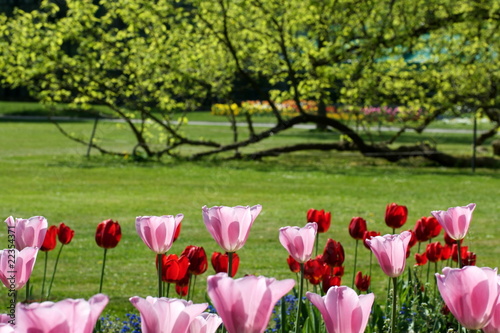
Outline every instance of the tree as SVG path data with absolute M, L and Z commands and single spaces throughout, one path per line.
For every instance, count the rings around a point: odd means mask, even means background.
M 395 161 L 412 156 L 422 156 L 445 165 L 470 164 L 468 160 L 446 155 L 427 144 L 393 147 L 399 136 L 407 130 L 422 132 L 433 120 L 447 112 L 480 111 L 489 116 L 493 124 L 490 133 L 496 133 L 499 125 L 498 96 L 499 6 L 495 1 L 417 0 L 358 1 L 354 0 L 210 0 L 166 1 L 128 0 L 102 1 L 98 7 L 88 0 L 67 1 L 68 11 L 64 17 L 56 18 L 57 7 L 46 0 L 39 11 L 28 13 L 19 12 L 12 20 L 3 19 L 1 62 L 6 68 L 3 81 L 11 86 L 28 85 L 34 96 L 47 103 L 68 102 L 81 105 L 102 104 L 109 106 L 117 116 L 125 120 L 138 141 L 134 153 L 140 149 L 148 157 L 174 154 L 175 148 L 187 144 L 207 146 L 206 150 L 190 157 L 195 158 L 231 151 L 238 157 L 256 158 L 305 149 L 322 149 L 357 150 L 366 155 Z M 260 100 L 267 101 L 276 119 L 276 126 L 255 134 L 248 116 L 251 135 L 247 140 L 236 137 L 233 143 L 224 145 L 212 141 L 194 140 L 183 136 L 170 117 L 175 110 L 190 110 L 209 100 L 241 104 L 234 82 L 250 87 Z M 321 129 L 333 129 L 349 139 L 330 143 L 302 144 L 243 154 L 240 149 L 301 123 L 314 123 Z M 373 142 L 365 135 L 366 127 L 361 126 L 370 107 L 386 110 L 398 108 L 399 132 L 387 142 Z M 350 109 L 355 123 L 329 117 L 326 110 L 331 106 Z M 291 100 L 299 115 L 287 119 L 280 112 L 280 103 Z M 151 123 L 162 134 L 157 143 L 146 137 Z M 304 107 L 304 100 L 313 102 L 314 112 Z M 139 118 L 138 124 L 131 117 L 132 113 Z

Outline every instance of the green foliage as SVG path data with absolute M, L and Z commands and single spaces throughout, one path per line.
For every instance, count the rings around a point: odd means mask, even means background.
M 15 11 L 13 18 L 0 17 L 0 82 L 10 87 L 27 86 L 33 96 L 47 104 L 69 103 L 84 111 L 95 104 L 109 107 L 115 117 L 123 118 L 136 141 L 129 153 L 144 154 L 147 158 L 178 154 L 179 145 L 209 146 L 218 154 L 221 144 L 187 137 L 173 117 L 173 112 L 185 112 L 215 101 L 229 104 L 242 102 L 241 91 L 253 90 L 258 99 L 268 103 L 278 123 L 283 120 L 278 105 L 290 100 L 295 103 L 299 115 L 316 115 L 301 105 L 301 101 L 312 101 L 317 105 L 317 117 L 300 120 L 326 126 L 327 105 L 353 107 L 354 111 L 366 107 L 399 108 L 403 110 L 422 110 L 421 118 L 403 117 L 400 125 L 403 131 L 411 127 L 420 133 L 438 116 L 450 112 L 461 114 L 479 109 L 496 124 L 500 124 L 498 56 L 500 52 L 499 6 L 496 0 L 481 1 L 453 0 L 343 1 L 293 0 L 203 0 L 175 1 L 123 0 L 109 1 L 75 0 L 67 1 L 67 9 L 64 13 L 52 1 L 44 0 L 38 10 L 30 12 Z M 360 123 L 341 118 L 327 123 L 347 137 L 361 147 L 367 144 L 358 135 L 364 128 Z M 245 146 L 244 139 L 236 142 Z

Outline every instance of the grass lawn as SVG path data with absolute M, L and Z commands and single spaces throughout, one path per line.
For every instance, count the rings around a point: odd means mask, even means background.
M 122 240 L 116 248 L 108 251 L 104 291 L 112 299 L 104 312 L 122 316 L 127 312 L 136 312 L 127 299 L 132 296 L 156 295 L 157 289 L 153 253 L 143 244 L 134 229 L 135 216 L 185 214 L 181 235 L 169 253 L 179 253 L 189 244 L 203 246 L 209 256 L 219 249 L 204 227 L 201 215 L 201 206 L 225 205 L 229 206 L 262 204 L 264 209 L 254 224 L 247 243 L 238 253 L 241 259 L 238 278 L 248 273 L 279 278 L 294 278 L 286 263 L 287 252 L 278 242 L 278 228 L 289 225 L 304 226 L 308 208 L 324 209 L 332 212 L 332 226 L 326 234 L 320 236 L 321 248 L 328 237 L 343 243 L 346 255 L 344 284 L 351 285 L 355 241 L 349 237 L 347 227 L 352 216 L 363 216 L 368 222 L 369 229 L 387 233 L 391 231 L 382 221 L 387 203 L 395 202 L 408 206 L 409 218 L 405 228 L 412 229 L 416 220 L 432 211 L 475 202 L 477 206 L 469 234 L 464 244 L 477 254 L 477 265 L 497 267 L 500 253 L 499 247 L 498 200 L 500 192 L 500 176 L 498 170 L 478 169 L 474 175 L 469 170 L 432 167 L 417 159 L 396 164 L 361 157 L 356 153 L 306 152 L 257 161 L 205 161 L 197 163 L 182 162 L 167 158 L 160 162 L 138 163 L 123 159 L 103 157 L 93 153 L 90 159 L 85 159 L 86 148 L 63 137 L 52 124 L 43 122 L 0 122 L 0 184 L 0 216 L 4 219 L 11 215 L 15 217 L 45 216 L 51 224 L 65 223 L 76 231 L 73 241 L 64 247 L 52 293 L 55 299 L 88 297 L 97 293 L 103 252 L 94 242 L 95 226 L 103 220 L 110 218 L 121 222 L 123 234 Z M 101 123 L 99 129 L 100 137 L 117 149 L 129 149 L 130 138 L 115 125 Z M 469 138 L 465 135 L 436 135 L 433 139 L 440 141 L 448 151 L 463 151 L 469 149 Z M 188 125 L 185 130 L 206 137 L 230 138 L 229 130 L 220 127 Z M 378 265 L 374 263 L 372 280 L 378 301 L 384 302 L 386 279 Z M 294 130 L 284 135 L 279 135 L 266 145 L 290 143 L 312 135 L 306 130 Z M 32 279 L 34 296 L 40 293 L 44 254 L 40 252 Z M 92 125 L 90 121 L 64 124 L 71 132 L 89 135 Z M 204 302 L 204 278 L 214 271 L 211 267 L 198 281 L 194 302 Z M 358 268 L 367 274 L 369 254 L 367 250 L 360 248 Z M 50 272 L 59 247 L 48 254 Z M 3 289 L 0 307 L 7 303 L 7 289 Z M 1 229 L 0 238 L 7 247 L 6 229 Z M 313 133 L 315 141 L 325 139 L 327 134 Z M 410 257 L 409 266 L 415 262 Z

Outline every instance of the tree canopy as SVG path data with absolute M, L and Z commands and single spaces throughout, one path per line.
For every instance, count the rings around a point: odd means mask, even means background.
M 499 94 L 500 3 L 496 1 L 436 0 L 392 0 L 382 1 L 332 0 L 195 0 L 183 1 L 117 0 L 111 1 L 67 0 L 63 10 L 53 1 L 45 0 L 39 9 L 31 12 L 15 11 L 13 18 L 0 17 L 0 79 L 9 87 L 26 86 L 34 97 L 47 104 L 68 103 L 84 108 L 94 104 L 105 105 L 126 122 L 138 142 L 133 152 L 143 151 L 148 157 L 175 154 L 175 148 L 185 144 L 205 146 L 206 150 L 191 157 L 198 158 L 247 146 L 300 123 L 314 123 L 321 129 L 333 129 L 349 139 L 330 143 L 304 144 L 251 153 L 248 157 L 256 158 L 304 149 L 353 149 L 365 155 L 395 160 L 420 155 L 446 165 L 461 163 L 459 159 L 441 153 L 434 147 L 418 143 L 412 146 L 391 146 L 404 131 L 413 130 L 421 133 L 436 118 L 446 113 L 481 112 L 490 118 L 493 127 L 482 139 L 495 135 L 500 125 Z M 252 135 L 229 144 L 189 138 L 180 131 L 182 124 L 172 121 L 173 112 L 186 112 L 214 102 L 242 104 L 242 90 L 252 92 L 257 99 L 266 102 L 276 120 L 275 127 Z M 394 111 L 401 129 L 387 143 L 372 142 L 363 135 L 364 128 L 329 115 L 329 111 L 341 108 L 359 118 L 374 110 L 385 112 Z M 286 118 L 279 109 L 284 102 L 292 103 L 298 114 Z M 152 127 L 161 134 L 152 138 L 148 134 Z M 95 148 L 107 153 L 117 153 L 94 144 Z

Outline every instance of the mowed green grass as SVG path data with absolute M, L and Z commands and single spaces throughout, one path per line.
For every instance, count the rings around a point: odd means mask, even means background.
M 320 249 L 328 237 L 343 243 L 346 254 L 344 284 L 351 285 L 355 241 L 349 237 L 347 227 L 352 216 L 363 216 L 368 222 L 369 229 L 387 233 L 391 231 L 383 222 L 385 206 L 392 202 L 407 205 L 410 215 L 404 229 L 412 229 L 416 220 L 432 211 L 475 202 L 477 206 L 469 234 L 464 244 L 477 254 L 477 265 L 498 267 L 500 227 L 498 219 L 500 186 L 498 170 L 478 169 L 474 175 L 467 169 L 453 169 L 427 166 L 426 162 L 413 160 L 391 165 L 383 161 L 363 158 L 355 153 L 305 152 L 257 161 L 222 161 L 212 160 L 193 163 L 166 158 L 160 162 L 138 163 L 126 159 L 102 157 L 94 152 L 89 160 L 85 158 L 86 148 L 63 137 L 52 124 L 40 122 L 0 122 L 0 217 L 4 219 L 10 216 L 27 218 L 38 214 L 48 218 L 49 225 L 64 222 L 75 230 L 75 238 L 63 250 L 52 292 L 54 300 L 66 298 L 87 298 L 97 293 L 103 252 L 94 242 L 96 224 L 111 217 L 121 223 L 123 234 L 122 240 L 116 248 L 108 251 L 104 291 L 111 299 L 105 313 L 122 315 L 127 312 L 136 312 L 127 299 L 132 296 L 156 296 L 157 288 L 153 253 L 145 246 L 136 233 L 134 224 L 136 216 L 184 214 L 181 235 L 169 253 L 179 253 L 188 245 L 203 246 L 209 256 L 219 248 L 204 227 L 201 212 L 202 205 L 262 205 L 263 209 L 252 228 L 247 244 L 238 252 L 241 262 L 237 277 L 253 274 L 284 278 L 295 278 L 286 265 L 287 253 L 278 240 L 279 227 L 292 225 L 303 226 L 306 222 L 306 213 L 309 208 L 324 209 L 332 212 L 332 226 L 326 234 L 320 236 Z M 114 124 L 99 123 L 98 136 L 108 146 L 125 151 L 130 148 L 131 137 Z M 301 139 L 327 140 L 328 133 L 312 133 L 306 130 L 295 130 L 275 137 L 261 147 L 297 142 Z M 208 138 L 220 138 L 229 142 L 232 136 L 227 127 L 188 125 L 184 131 Z M 468 137 L 439 135 L 435 138 L 451 151 L 467 151 Z M 374 260 L 372 281 L 379 301 L 384 302 L 384 290 L 387 280 Z M 44 253 L 40 252 L 32 279 L 34 296 L 40 293 L 43 270 Z M 93 122 L 65 123 L 67 130 L 83 137 L 89 136 Z M 210 266 L 206 274 L 198 278 L 195 302 L 205 302 L 205 278 L 214 271 Z M 368 251 L 360 247 L 358 268 L 366 273 L 368 269 Z M 0 289 L 1 306 L 8 303 L 7 289 Z M 51 271 L 58 249 L 49 253 L 49 273 Z M 0 238 L 7 247 L 6 229 L 0 228 Z M 171 288 L 170 297 L 176 295 Z M 408 265 L 414 265 L 411 257 Z

